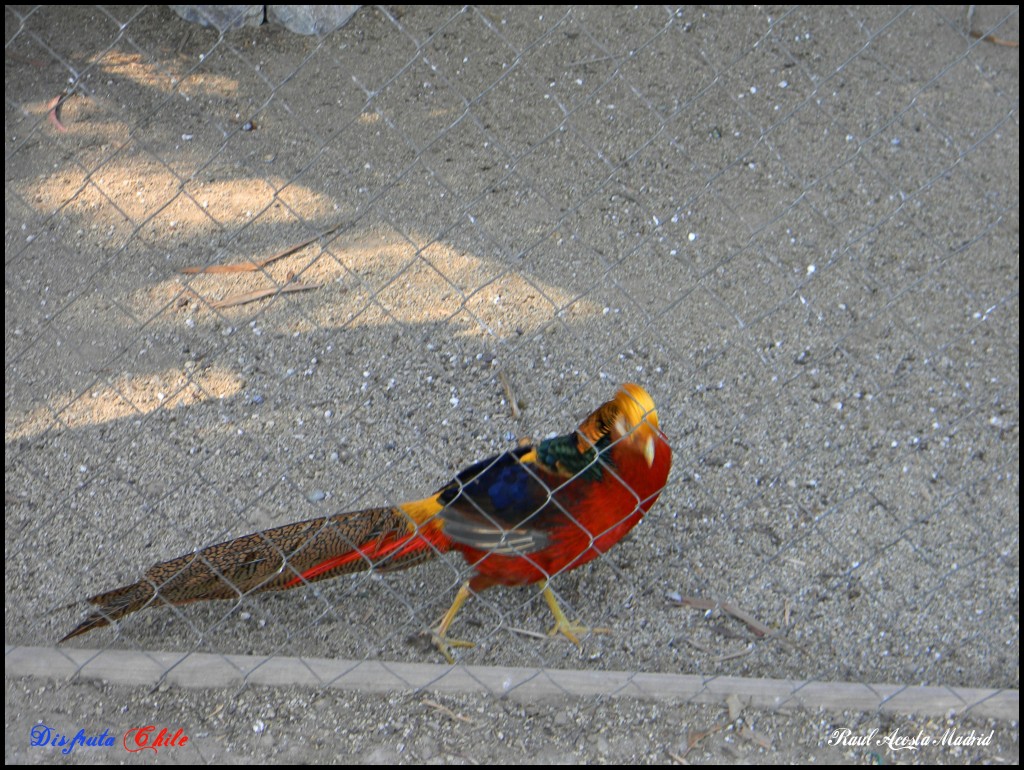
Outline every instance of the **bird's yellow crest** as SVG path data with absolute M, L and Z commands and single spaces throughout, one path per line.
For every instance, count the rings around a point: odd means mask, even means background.
M 594 446 L 603 436 L 608 436 L 612 443 L 625 442 L 627 446 L 644 457 L 649 467 L 653 464 L 656 444 L 655 440 L 659 427 L 657 412 L 652 397 L 640 386 L 633 383 L 626 383 L 620 387 L 612 400 L 605 403 L 585 420 L 577 430 L 583 440 Z

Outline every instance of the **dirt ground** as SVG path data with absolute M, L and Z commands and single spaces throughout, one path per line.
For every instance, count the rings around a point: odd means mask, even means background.
M 545 637 L 548 611 L 534 589 L 493 589 L 467 605 L 453 631 L 478 645 L 460 652 L 459 664 L 1018 690 L 1019 683 L 1019 72 L 1017 7 L 891 8 L 362 8 L 341 31 L 306 39 L 269 25 L 224 33 L 186 24 L 164 7 L 7 7 L 5 94 L 5 644 L 52 646 L 83 617 L 82 598 L 138 579 L 151 564 L 248 532 L 306 518 L 423 497 L 470 463 L 529 439 L 566 432 L 625 381 L 651 391 L 675 454 L 670 482 L 649 516 L 615 550 L 554 583 L 570 614 L 613 632 L 585 638 L 581 648 Z M 1018 762 L 1018 723 L 977 715 L 750 709 L 568 694 L 549 702 L 405 692 L 386 696 L 284 686 L 198 689 L 28 677 L 6 669 L 8 762 L 182 761 L 223 762 Z M 283 595 L 144 612 L 68 644 L 79 647 L 417 662 L 444 667 L 423 633 L 445 611 L 468 568 L 455 557 L 404 573 L 339 579 Z M 37 723 L 70 735 L 154 724 L 185 728 L 190 743 L 152 757 L 95 747 L 67 753 L 29 744 Z M 856 732 L 994 734 L 979 746 L 828 745 L 834 728 Z M 323 237 L 252 272 L 184 274 L 182 269 L 262 260 L 323 233 Z M 687 598 L 726 603 L 757 621 L 684 605 Z

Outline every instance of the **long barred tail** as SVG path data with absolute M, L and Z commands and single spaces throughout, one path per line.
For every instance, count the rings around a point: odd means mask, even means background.
M 97 608 L 61 642 L 117 620 L 154 603 L 183 604 L 204 600 L 237 599 L 246 594 L 285 590 L 308 583 L 371 569 L 390 570 L 403 569 L 424 562 L 448 547 L 438 522 L 431 521 L 430 511 L 441 506 L 432 498 L 396 508 L 378 508 L 313 519 L 243 536 L 151 567 L 143 578 L 136 583 L 90 597 L 87 601 Z

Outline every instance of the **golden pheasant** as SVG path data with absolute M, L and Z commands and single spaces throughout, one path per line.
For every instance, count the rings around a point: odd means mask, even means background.
M 468 467 L 430 497 L 392 507 L 371 509 L 308 520 L 250 534 L 153 566 L 139 582 L 89 598 L 95 610 L 62 641 L 106 625 L 154 603 L 182 604 L 213 599 L 238 599 L 247 594 L 288 589 L 358 571 L 404 569 L 449 551 L 461 552 L 471 572 L 433 634 L 434 643 L 451 663 L 453 648 L 472 644 L 448 638 L 448 628 L 469 596 L 492 586 L 538 583 L 557 623 L 550 633 L 561 633 L 579 646 L 579 635 L 589 630 L 565 618 L 548 583 L 556 575 L 577 568 L 609 550 L 631 530 L 656 501 L 666 483 L 671 465 L 671 450 L 659 424 L 652 397 L 639 385 L 627 384 L 582 422 L 574 432 L 508 451 Z

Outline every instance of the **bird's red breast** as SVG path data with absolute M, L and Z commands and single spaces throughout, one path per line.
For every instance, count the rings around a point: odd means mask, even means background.
M 575 433 L 542 442 L 535 447 L 515 451 L 472 466 L 441 492 L 443 531 L 476 572 L 470 586 L 477 591 L 496 584 L 517 585 L 538 582 L 587 563 L 619 542 L 654 504 L 667 481 L 671 465 L 671 449 L 659 426 L 653 400 L 639 385 L 627 384 L 582 423 Z

